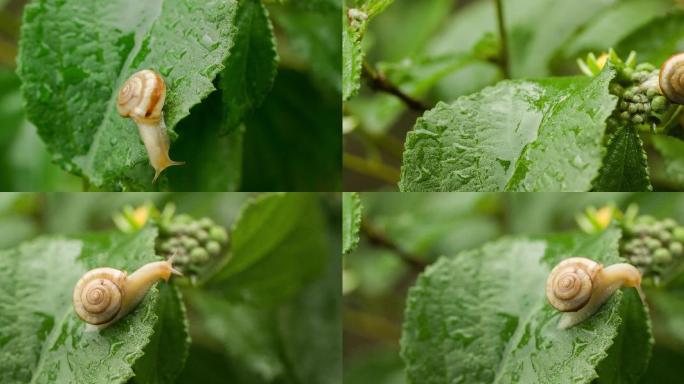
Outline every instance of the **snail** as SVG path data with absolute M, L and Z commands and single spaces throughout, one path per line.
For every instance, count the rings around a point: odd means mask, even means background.
M 546 282 L 546 295 L 550 304 L 560 311 L 564 312 L 558 324 L 558 329 L 565 329 L 573 326 L 592 316 L 609 297 L 618 289 L 623 286 L 628 287 L 639 287 L 641 282 L 641 274 L 637 268 L 630 264 L 624 263 L 615 264 L 605 267 L 599 263 L 583 257 L 574 257 L 562 261 L 552 270 Z
M 90 331 L 103 329 L 114 323 L 126 315 L 140 303 L 151 286 L 161 279 L 168 281 L 171 274 L 182 275 L 172 267 L 173 257 L 168 260 L 148 263 L 144 265 L 130 275 L 123 271 L 107 267 L 93 269 L 85 273 L 78 281 L 73 292 L 73 303 L 74 309 L 79 317 L 88 324 L 86 331 Z
M 185 164 L 181 162 L 174 161 L 169 158 L 169 139 L 167 133 L 162 109 L 165 101 L 166 86 L 163 79 L 158 73 L 152 70 L 146 69 L 135 73 L 126 81 L 118 93 L 117 102 L 117 109 L 119 114 L 124 117 L 129 117 L 137 124 L 139 132 L 147 151 L 150 163 L 155 170 L 154 183 L 164 169 L 170 166 Z
M 677 104 L 684 104 L 684 53 L 680 53 L 670 57 L 667 61 L 664 62 L 661 68 L 659 76 L 659 86 L 662 94 L 670 101 Z

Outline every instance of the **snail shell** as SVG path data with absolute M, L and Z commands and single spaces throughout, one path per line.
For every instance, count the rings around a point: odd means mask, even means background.
M 172 267 L 172 259 L 165 261 L 153 262 L 144 265 L 129 276 L 127 272 L 107 267 L 93 269 L 84 274 L 76 284 L 73 293 L 73 302 L 74 310 L 81 319 L 96 329 L 103 329 L 117 321 L 127 314 L 138 305 L 152 285 L 161 279 L 168 281 L 171 274 L 181 274 Z
M 117 99 L 117 109 L 119 114 L 124 117 L 130 117 L 138 126 L 140 134 L 147 151 L 150 163 L 155 170 L 154 183 L 163 170 L 169 166 L 185 164 L 171 160 L 169 156 L 169 142 L 162 110 L 165 100 L 166 89 L 164 81 L 158 73 L 152 70 L 146 69 L 135 73 L 126 81 L 119 91 Z
M 563 261 L 556 266 L 551 272 L 546 284 L 546 294 L 549 301 L 554 307 L 560 311 L 565 312 L 577 311 L 589 301 L 592 291 L 592 282 L 596 277 L 597 273 L 603 268 L 600 264 L 590 259 L 575 257 Z
M 574 257 L 562 261 L 551 271 L 546 283 L 546 295 L 549 303 L 561 312 L 565 312 L 561 317 L 558 325 L 558 329 L 565 329 L 577 324 L 592 316 L 609 297 L 618 289 L 623 286 L 630 287 L 639 287 L 641 282 L 641 274 L 632 264 L 622 263 L 614 264 L 604 268 L 602 265 L 590 259 L 579 257 Z
M 74 290 L 73 301 L 74 308 L 81 319 L 90 324 L 97 325 L 106 323 L 112 321 L 120 312 L 124 294 L 124 286 L 127 273 L 111 268 L 97 268 L 86 273 L 78 282 Z
M 162 116 L 162 110 L 165 100 L 166 87 L 164 81 L 158 73 L 152 70 L 146 69 L 133 74 L 124 84 L 119 92 L 117 100 L 117 109 L 120 115 L 124 117 L 130 117 L 137 121 L 139 120 L 158 121 Z
M 667 61 L 664 62 L 661 68 L 659 76 L 659 84 L 661 92 L 669 101 L 678 104 L 684 104 L 684 53 L 680 53 L 670 57 Z

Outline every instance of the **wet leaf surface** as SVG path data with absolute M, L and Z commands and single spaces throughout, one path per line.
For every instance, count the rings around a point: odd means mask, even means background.
M 442 257 L 422 274 L 408 295 L 402 339 L 402 356 L 406 364 L 409 382 L 429 384 L 454 383 L 511 382 L 587 383 L 598 377 L 596 370 L 600 363 L 603 369 L 624 370 L 624 376 L 637 377 L 645 370 L 651 346 L 650 323 L 637 294 L 631 289 L 619 291 L 608 300 L 594 316 L 576 326 L 566 330 L 557 329 L 560 313 L 548 304 L 544 291 L 545 281 L 552 267 L 563 259 L 574 256 L 590 257 L 606 265 L 619 262 L 618 251 L 619 229 L 610 229 L 598 235 L 572 234 L 556 235 L 539 238 L 506 238 L 451 257 Z M 630 367 L 623 367 L 616 354 L 632 354 Z M 617 336 L 636 328 L 640 330 L 629 337 Z
M 142 190 L 152 189 L 152 171 L 134 122 L 119 116 L 115 107 L 116 96 L 121 85 L 132 74 L 140 69 L 151 68 L 159 71 L 166 81 L 167 93 L 164 115 L 173 140 L 175 125 L 189 114 L 191 107 L 199 103 L 215 90 L 213 82 L 219 73 L 223 73 L 224 98 L 230 101 L 225 114 L 226 122 L 221 127 L 235 126 L 249 109 L 255 107 L 270 88 L 275 69 L 274 41 L 265 10 L 259 2 L 252 0 L 245 2 L 242 8 L 235 0 L 187 1 L 150 1 L 142 2 L 127 0 L 84 2 L 76 1 L 35 0 L 25 8 L 18 64 L 29 118 L 35 124 L 57 163 L 70 172 L 86 176 L 93 185 L 107 189 Z M 209 130 L 208 126 L 197 125 L 178 133 L 192 136 L 195 130 Z M 255 77 L 255 71 L 269 72 L 269 76 Z M 215 138 L 217 131 L 211 131 Z
M 146 263 L 157 260 L 153 250 L 156 230 L 149 228 L 132 235 L 102 234 L 77 237 L 52 237 L 40 238 L 1 253 L 0 260 L 0 380 L 4 383 L 48 383 L 61 382 L 124 383 L 134 375 L 132 367 L 142 355 L 152 336 L 159 317 L 159 295 L 157 287 L 150 290 L 141 304 L 118 322 L 99 332 L 84 333 L 85 323 L 73 312 L 72 295 L 75 284 L 86 271 L 98 267 L 107 266 L 131 272 Z M 168 321 L 182 322 L 182 318 L 176 318 Z M 166 305 L 175 306 L 177 301 Z M 169 354 L 178 352 L 169 350 Z
M 534 81 L 527 80 L 505 81 L 475 94 L 459 98 L 451 104 L 440 103 L 418 120 L 407 138 L 403 161 L 400 189 L 406 191 L 588 191 L 599 170 L 606 119 L 612 112 L 617 99 L 608 93 L 608 85 L 615 72 L 608 68 L 595 78 L 576 77 L 552 78 Z

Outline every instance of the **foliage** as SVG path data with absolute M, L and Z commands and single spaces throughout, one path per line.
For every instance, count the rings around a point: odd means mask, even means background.
M 684 223 L 684 200 L 676 194 L 648 193 L 523 194 L 361 193 L 364 208 L 359 247 L 344 257 L 345 339 L 349 364 L 345 364 L 345 378 L 351 383 L 386 381 L 395 383 L 502 382 L 599 382 L 648 383 L 658 376 L 662 382 L 678 382 L 677 358 L 684 349 L 678 324 L 683 314 L 681 304 L 681 258 L 673 256 L 668 266 L 654 260 L 663 249 L 652 250 L 654 268 L 669 276 L 660 280 L 651 278 L 653 272 L 646 272 L 642 286 L 644 303 L 635 289 L 621 289 L 591 318 L 568 330 L 557 330 L 559 313 L 548 304 L 543 288 L 550 269 L 560 260 L 572 256 L 587 256 L 607 264 L 636 259 L 627 252 L 640 251 L 632 242 L 654 242 L 643 236 L 644 230 L 662 237 L 679 231 L 674 222 Z M 583 222 L 584 233 L 577 231 L 576 220 Z M 638 214 L 628 206 L 640 206 Z
M 361 224 L 362 214 L 362 208 L 360 199 L 358 194 L 353 192 L 345 192 L 343 195 L 343 199 L 342 203 L 343 207 L 342 225 L 343 231 L 343 246 L 342 251 L 344 255 L 354 250 L 358 244 L 359 240 L 359 232 Z
M 640 85 L 642 80 L 626 80 L 624 75 L 646 67 L 618 66 L 611 56 L 617 75 L 596 88 L 596 93 L 570 108 L 565 96 L 586 85 L 587 80 L 578 75 L 577 59 L 591 52 L 608 52 L 612 46 L 624 57 L 635 50 L 639 63 L 649 63 L 658 69 L 664 60 L 678 51 L 683 34 L 681 6 L 669 0 L 630 0 L 606 2 L 583 0 L 560 4 L 551 0 L 515 0 L 502 2 L 503 32 L 498 31 L 496 2 L 480 0 L 460 5 L 434 0 L 415 2 L 398 0 L 361 26 L 363 44 L 349 45 L 344 53 L 344 68 L 357 68 L 361 56 L 366 63 L 359 80 L 349 82 L 349 89 L 361 88 L 345 102 L 345 158 L 361 158 L 346 167 L 367 178 L 349 178 L 347 189 L 366 190 L 378 184 L 368 178 L 388 181 L 397 161 L 401 163 L 401 178 L 397 188 L 406 191 L 636 191 L 682 189 L 672 155 L 654 151 L 654 143 L 672 138 L 681 139 L 681 127 L 677 120 L 681 111 L 673 109 L 645 122 L 631 108 L 651 108 L 652 94 L 647 107 L 631 104 L 628 87 Z M 347 31 L 354 31 L 354 21 L 345 19 Z M 618 118 L 630 107 L 630 121 Z M 548 93 L 552 84 L 559 99 Z M 442 10 L 435 18 L 428 10 Z M 348 11 L 356 5 L 347 1 Z M 413 17 L 419 7 L 421 17 Z M 607 100 L 618 96 L 618 103 Z M 404 140 L 403 151 L 396 151 Z M 603 57 L 599 69 L 606 63 Z
M 320 148 L 318 168 L 290 167 L 287 172 L 259 173 L 267 165 L 298 163 L 300 151 L 290 151 L 292 143 L 280 141 L 263 122 L 278 121 L 280 131 L 292 134 L 292 130 L 315 131 L 320 142 L 339 142 L 339 133 L 331 122 L 339 113 L 339 79 L 340 63 L 331 52 L 339 52 L 341 40 L 333 34 L 339 10 L 324 2 L 313 4 L 294 2 L 270 5 L 273 16 L 262 0 L 198 2 L 146 2 L 133 6 L 124 1 L 95 5 L 81 1 L 33 0 L 25 8 L 17 61 L 28 118 L 35 124 L 55 163 L 84 180 L 84 185 L 102 190 L 195 190 L 218 191 L 246 189 L 252 190 L 337 189 L 339 177 L 330 169 L 339 169 L 339 160 L 329 148 L 305 145 L 307 155 Z M 171 157 L 185 161 L 187 165 L 166 171 L 159 184 L 153 185 L 147 156 L 134 123 L 119 116 L 114 104 L 120 86 L 131 74 L 143 68 L 154 68 L 164 77 L 167 87 L 164 116 L 171 139 Z M 309 97 L 318 101 L 318 106 L 306 106 L 330 120 L 296 121 L 303 115 L 289 112 L 292 103 Z M 275 81 L 278 87 L 289 86 L 278 72 L 301 81 L 316 83 L 316 89 L 306 88 L 301 96 L 271 90 Z M 292 17 L 297 11 L 312 21 L 293 26 Z M 312 58 L 322 61 L 320 67 L 300 65 Z M 81 21 L 94 18 L 112 21 L 85 25 Z M 255 135 L 277 138 L 264 142 L 255 142 Z M 315 46 L 325 46 L 326 57 L 318 53 Z M 59 189 L 38 184 L 34 189 Z M 311 93 L 327 94 L 324 98 L 312 97 Z M 285 33 L 275 37 L 280 24 Z
M 229 212 L 214 219 L 223 225 L 233 224 L 230 248 L 223 253 L 220 261 L 201 271 L 200 284 L 193 285 L 187 278 L 177 278 L 155 286 L 135 310 L 103 331 L 86 333 L 84 324 L 73 311 L 71 300 L 74 284 L 86 270 L 104 265 L 131 271 L 147 262 L 157 260 L 156 241 L 161 221 L 150 214 L 151 202 L 124 215 L 143 227 L 127 227 L 127 233 L 112 229 L 79 235 L 63 234 L 64 228 L 56 227 L 60 234 L 46 235 L 2 251 L 0 266 L 0 322 L 2 382 L 66 382 L 149 383 L 192 382 L 212 371 L 229 380 L 259 383 L 340 383 L 341 343 L 330 343 L 340 331 L 339 299 L 339 224 L 334 228 L 327 226 L 331 212 L 324 210 L 321 197 L 315 194 L 267 194 L 248 199 L 243 195 L 165 195 L 130 196 L 128 201 L 140 203 L 151 197 L 158 202 L 175 202 L 184 213 L 176 217 L 201 215 L 207 208 L 212 213 Z M 87 199 L 65 195 L 56 199 L 41 195 L 18 195 L 5 208 L 36 218 L 32 210 L 58 215 L 60 205 L 79 206 L 93 216 L 105 209 L 104 220 L 120 209 L 121 199 L 108 210 L 105 206 L 87 206 Z M 302 212 L 301 221 L 290 222 L 294 212 Z M 311 340 L 311 331 L 322 341 Z M 295 260 L 300 251 L 304 257 Z M 80 225 L 92 229 L 93 224 Z

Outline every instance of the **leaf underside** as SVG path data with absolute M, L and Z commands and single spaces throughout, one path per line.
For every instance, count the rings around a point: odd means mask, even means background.
M 605 120 L 612 112 L 617 99 L 608 93 L 608 86 L 616 72 L 611 68 L 607 68 L 594 79 L 581 77 L 552 78 L 534 81 L 529 80 L 505 81 L 472 95 L 459 98 L 451 105 L 440 103 L 418 120 L 414 128 L 408 135 L 404 153 L 400 189 L 404 191 L 587 191 L 598 172 L 602 150 L 602 138 L 605 128 Z

